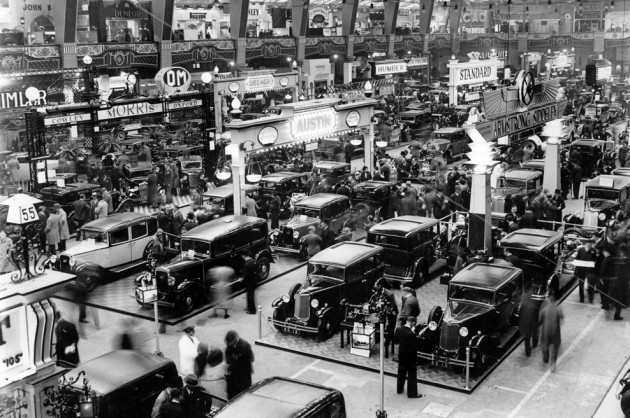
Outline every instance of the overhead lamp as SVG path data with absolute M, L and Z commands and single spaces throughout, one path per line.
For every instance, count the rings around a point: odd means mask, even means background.
M 467 10 L 465 6 L 463 9 L 463 12 L 466 12 Z M 457 9 L 457 6 L 455 6 L 455 9 Z
M 493 4 L 491 4 L 493 3 L 489 4 L 488 10 L 492 10 L 493 8 Z
M 297 69 L 298 64 L 297 64 L 296 60 L 293 60 L 292 65 L 292 67 L 293 69 Z
M 373 93 L 373 86 L 371 82 L 371 81 L 367 80 L 364 86 L 364 92 L 366 96 L 367 97 L 371 97 L 371 96 Z
M 258 174 L 250 174 L 246 175 L 246 180 L 251 183 L 257 183 L 262 179 L 262 175 Z
M 529 12 L 529 8 L 527 5 L 525 8 L 525 12 Z
M 219 74 L 219 70 L 218 66 L 215 65 L 214 70 L 213 70 L 215 75 L 218 75 Z
M 82 61 L 85 65 L 89 65 L 92 64 L 93 60 L 91 56 L 89 55 L 85 55 L 84 57 L 83 55 Z
M 384 148 L 389 144 L 385 141 L 377 141 L 376 140 L 375 145 L 380 148 Z
M 374 5 L 372 2 L 370 5 L 370 9 L 374 9 Z
M 289 93 L 287 93 L 284 97 L 284 98 L 286 101 L 290 101 L 292 99 L 292 95 Z
M 550 55 L 551 53 L 551 49 L 548 49 L 547 54 Z
M 226 170 L 228 169 L 224 167 L 223 168 L 215 174 L 216 178 L 223 181 L 228 180 L 231 176 L 231 175 L 230 171 Z
M 356 139 L 356 136 L 355 139 L 350 140 L 350 144 L 354 146 L 358 146 L 362 144 L 362 140 L 360 139 Z
M 301 102 L 302 101 L 306 100 L 306 98 L 303 93 L 301 93 L 298 98 Z
M 213 78 L 212 74 L 209 72 L 203 72 L 201 75 L 201 79 L 202 83 L 207 84 L 211 83 Z

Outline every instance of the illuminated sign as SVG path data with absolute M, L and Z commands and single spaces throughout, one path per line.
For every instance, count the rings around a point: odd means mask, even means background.
M 501 118 L 479 123 L 474 126 L 487 141 L 493 141 L 498 138 L 529 129 L 555 119 L 564 113 L 565 102 L 550 104 L 524 112 L 514 114 Z
M 350 111 L 346 116 L 346 123 L 348 127 L 355 127 L 359 125 L 361 118 L 361 116 L 359 112 L 355 111 Z
M 263 75 L 259 76 L 254 76 L 248 77 L 245 81 L 246 91 L 255 91 L 268 90 L 273 89 L 274 85 L 274 79 L 273 75 Z
M 163 112 L 163 108 L 161 103 L 152 103 L 140 102 L 138 103 L 134 103 L 115 106 L 106 110 L 98 110 L 97 115 L 99 120 L 105 120 L 119 118 L 124 118 L 159 113 Z
M 382 75 L 399 73 L 403 73 L 407 71 L 407 62 L 397 62 L 393 63 L 375 63 L 375 75 Z
M 26 96 L 24 91 L 18 91 L 0 92 L 0 109 L 8 109 L 26 107 L 31 105 L 38 106 L 47 105 L 47 92 L 43 90 L 39 90 L 39 96 L 34 102 L 30 102 Z
M 45 118 L 44 121 L 45 126 L 51 126 L 67 124 L 73 124 L 73 123 L 89 121 L 91 120 L 91 114 L 78 114 L 76 115 L 70 115 L 50 117 Z
M 27 334 L 26 313 L 26 307 L 20 306 L 0 313 L 0 379 L 4 380 L 27 370 L 31 367 L 31 361 Z
M 171 111 L 190 108 L 203 106 L 202 105 L 202 100 L 200 99 L 192 99 L 194 100 L 189 100 L 176 102 L 172 102 L 167 104 L 167 108 L 170 112 Z
M 611 72 L 612 68 L 611 64 L 606 66 L 598 66 L 596 67 L 597 73 L 597 78 L 596 76 L 597 81 L 608 81 L 611 77 Z
M 155 79 L 156 88 L 161 92 L 168 95 L 178 92 L 184 92 L 188 90 L 192 81 L 191 74 L 185 68 L 179 67 L 166 67 L 157 72 Z
M 257 137 L 259 142 L 263 145 L 270 145 L 274 144 L 278 137 L 278 130 L 271 126 L 267 126 L 260 130 Z
M 428 65 L 428 58 L 426 57 L 417 57 L 410 59 L 408 63 L 407 64 L 408 67 L 417 66 L 424 66 Z
M 323 109 L 315 111 L 298 114 L 294 116 L 291 126 L 292 134 L 295 139 L 302 139 L 311 137 L 322 136 L 334 132 L 336 127 L 336 113 L 334 109 Z
M 468 68 L 460 69 L 459 74 L 458 81 L 474 82 L 479 82 L 480 79 L 488 79 L 492 74 L 492 67 L 488 66 L 486 67 Z
M 480 61 L 474 61 L 459 63 L 457 62 L 448 64 L 449 72 L 449 85 L 452 86 L 467 85 L 493 81 L 497 79 L 497 69 L 499 65 L 502 65 L 501 61 L 494 60 Z

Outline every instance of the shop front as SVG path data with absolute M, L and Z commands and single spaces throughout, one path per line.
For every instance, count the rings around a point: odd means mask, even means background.
M 352 133 L 354 138 L 351 144 L 356 147 L 364 147 L 364 163 L 372 172 L 374 149 L 374 134 L 372 122 L 373 109 L 376 101 L 372 99 L 365 99 L 352 102 L 345 102 L 338 99 L 317 99 L 278 106 L 280 114 L 258 119 L 247 120 L 235 119 L 225 125 L 231 131 L 231 144 L 226 149 L 226 153 L 232 156 L 231 166 L 235 200 L 234 207 L 241 207 L 240 203 L 244 202 L 243 190 L 246 162 L 254 154 L 266 153 L 275 149 L 292 147 L 297 145 L 304 146 L 304 152 L 316 151 L 323 140 L 330 138 L 340 138 Z M 236 199 L 236 195 L 241 196 L 239 203 Z
M 575 53 L 565 50 L 563 51 L 556 51 L 551 54 L 547 53 L 545 67 L 547 74 L 547 78 L 552 77 L 572 77 L 575 64 Z
M 469 62 L 460 62 L 453 56 L 448 65 L 449 71 L 449 80 L 448 84 L 449 90 L 449 104 L 457 105 L 460 97 L 465 98 L 463 89 L 468 88 L 472 88 L 480 90 L 488 83 L 494 83 L 498 80 L 497 70 L 503 67 L 503 63 L 497 59 L 496 55 L 492 55 L 489 59 L 482 60 L 473 55 Z M 475 94 L 468 97 L 468 101 L 475 101 L 479 97 Z
M 302 87 L 306 86 L 310 96 L 314 96 L 315 92 L 326 91 L 327 86 L 334 83 L 334 69 L 331 64 L 329 59 L 305 59 L 302 68 Z
M 382 61 L 375 61 L 371 63 L 372 69 L 372 75 L 375 80 L 374 87 L 377 88 L 377 95 L 384 96 L 389 94 L 393 95 L 397 93 L 395 88 L 397 77 L 404 76 L 407 74 L 408 68 L 408 63 L 404 60 L 386 60 Z

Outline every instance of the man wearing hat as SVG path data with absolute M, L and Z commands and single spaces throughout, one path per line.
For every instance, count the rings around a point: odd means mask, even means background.
M 394 342 L 399 344 L 399 357 L 397 377 L 397 393 L 402 394 L 404 389 L 405 381 L 407 381 L 407 394 L 408 398 L 419 398 L 423 396 L 417 393 L 417 340 L 414 331 L 416 320 L 416 316 L 409 316 L 405 318 L 405 324 L 397 329 L 394 338 Z
M 194 375 L 195 367 L 195 360 L 198 354 L 199 341 L 195 336 L 195 326 L 188 326 L 183 329 L 183 334 L 179 341 L 180 365 L 179 370 L 180 374 L 188 376 L 189 375 Z
M 421 310 L 417 299 L 415 290 L 409 287 L 403 287 L 402 289 L 403 293 L 402 298 L 402 307 L 401 311 L 400 316 L 401 325 L 404 325 L 405 321 L 408 316 L 419 317 Z
M 154 258 L 156 263 L 162 263 L 164 260 L 166 255 L 166 251 L 164 247 L 163 240 L 163 229 L 158 228 L 155 234 L 153 239 L 152 254 Z
M 202 394 L 204 388 L 199 385 L 199 380 L 195 375 L 191 374 L 184 377 L 183 400 L 183 404 L 186 418 L 201 418 L 205 416 L 205 412 L 207 408 L 208 410 L 210 405 L 206 405 L 206 399 Z
M 254 362 L 254 354 L 249 343 L 241 338 L 236 331 L 231 330 L 227 332 L 225 339 L 226 346 L 225 355 L 225 360 L 228 367 L 226 375 L 227 393 L 228 399 L 230 400 L 251 386 L 253 369 L 252 363 Z
M 323 241 L 321 237 L 316 234 L 316 227 L 312 225 L 308 227 L 308 234 L 301 238 L 301 245 L 305 247 L 308 258 L 310 258 L 316 254 L 321 251 L 323 245 Z
M 70 237 L 68 221 L 67 215 L 59 203 L 55 203 L 54 208 L 60 216 L 60 229 L 59 227 L 60 241 L 58 247 L 60 251 L 66 251 L 66 240 Z

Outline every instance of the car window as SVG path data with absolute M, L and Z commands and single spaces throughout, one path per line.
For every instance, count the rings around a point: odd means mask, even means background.
M 128 228 L 123 228 L 125 229 L 121 229 L 114 231 L 113 230 L 110 234 L 111 239 L 111 245 L 114 245 L 126 242 L 130 241 L 129 240 L 129 232 Z
M 323 207 L 321 210 L 321 215 L 323 220 L 325 221 L 329 221 L 331 218 L 333 213 L 332 206 L 333 205 L 328 205 L 330 206 Z
M 158 228 L 157 223 L 157 221 L 154 217 L 147 222 L 148 232 L 149 235 L 154 235 L 156 232 Z
M 362 264 L 364 263 L 358 263 L 346 269 L 346 281 L 347 283 L 351 283 L 355 282 L 359 280 L 363 277 L 363 269 Z
M 510 301 L 512 297 L 512 295 L 514 288 L 514 283 L 510 282 L 497 290 L 497 305 L 500 305 Z
M 259 225 L 251 228 L 250 233 L 248 234 L 252 243 L 266 238 L 266 229 L 264 225 Z
M 132 239 L 137 239 L 147 235 L 147 224 L 143 222 L 144 223 L 137 224 L 132 226 Z

